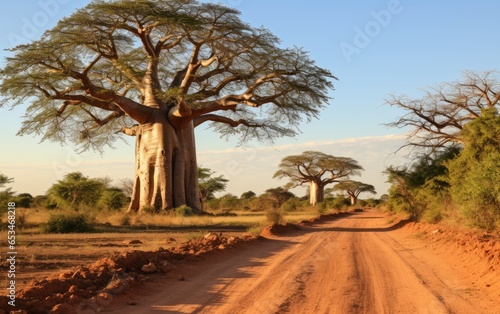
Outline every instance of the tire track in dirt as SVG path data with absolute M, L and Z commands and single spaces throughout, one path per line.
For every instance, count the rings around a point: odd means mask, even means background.
M 351 215 L 337 220 L 324 222 L 284 236 L 258 241 L 246 248 L 226 251 L 204 257 L 198 261 L 187 263 L 158 282 L 145 284 L 141 292 L 116 299 L 106 311 L 110 313 L 222 313 L 278 314 L 293 313 L 307 314 L 312 313 L 433 313 L 496 313 L 491 304 L 464 293 L 469 287 L 456 270 L 447 268 L 446 261 L 426 250 L 418 239 L 410 239 L 401 244 L 401 234 L 392 232 L 394 228 L 387 227 L 385 215 L 374 210 Z M 131 307 L 123 304 L 130 299 L 136 300 L 138 305 Z M 174 280 L 180 274 L 184 274 L 187 280 L 182 282 Z

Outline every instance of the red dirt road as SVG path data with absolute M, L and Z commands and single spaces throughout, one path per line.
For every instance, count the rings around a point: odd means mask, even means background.
M 388 226 L 386 216 L 378 211 L 365 211 L 303 229 L 283 236 L 260 240 L 241 248 L 227 250 L 206 256 L 197 261 L 179 265 L 176 270 L 145 284 L 137 291 L 130 291 L 128 295 L 117 298 L 103 310 L 108 313 L 150 314 L 155 313 L 247 313 L 251 314 L 282 313 L 314 314 L 319 313 L 472 313 L 500 313 L 500 294 L 497 274 L 489 288 L 478 282 L 467 269 L 466 261 L 460 263 L 452 253 L 438 252 L 405 230 L 397 230 Z M 178 275 L 185 275 L 186 281 L 178 281 Z M 133 306 L 125 304 L 132 300 L 138 303 Z

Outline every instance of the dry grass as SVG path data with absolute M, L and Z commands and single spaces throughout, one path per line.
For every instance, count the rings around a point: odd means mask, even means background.
M 235 216 L 202 216 L 180 217 L 169 214 L 161 214 L 157 215 L 145 214 L 126 214 L 125 211 L 87 211 L 89 215 L 95 217 L 97 223 L 102 225 L 121 226 L 146 227 L 152 228 L 157 227 L 167 228 L 186 227 L 230 227 L 251 228 L 257 225 L 263 225 L 267 224 L 265 212 L 234 211 Z M 47 222 L 50 216 L 56 214 L 68 214 L 68 211 L 36 209 L 18 209 L 17 212 L 18 217 L 22 217 L 23 224 L 19 224 L 19 218 L 18 221 L 18 229 L 28 229 L 31 233 L 36 232 L 37 227 Z M 307 210 L 287 213 L 285 215 L 285 223 L 295 223 L 318 216 L 318 211 L 313 208 L 308 208 Z M 2 220 L 5 224 L 6 217 Z
M 109 223 L 115 226 L 121 226 L 126 219 L 129 221 L 130 225 L 137 226 L 166 227 L 196 227 L 219 226 L 249 226 L 266 218 L 262 215 L 256 216 L 205 216 L 179 217 L 167 214 L 153 215 L 145 214 L 133 215 L 128 215 L 124 213 L 118 212 L 110 214 L 97 216 L 97 221 L 101 223 Z
M 30 280 L 44 278 L 51 274 L 56 274 L 72 268 L 93 262 L 101 258 L 117 253 L 132 249 L 138 249 L 147 251 L 165 248 L 177 247 L 180 243 L 203 236 L 208 231 L 221 231 L 227 236 L 259 235 L 263 227 L 267 225 L 265 212 L 258 212 L 236 211 L 237 216 L 220 216 L 176 217 L 168 214 L 154 215 L 127 215 L 124 211 L 104 212 L 97 212 L 89 211 L 88 214 L 95 217 L 99 225 L 97 233 L 81 234 L 44 234 L 40 232 L 39 226 L 47 222 L 51 214 L 68 214 L 68 212 L 42 209 L 20 209 L 16 210 L 18 217 L 16 247 L 18 252 L 17 259 L 22 268 L 17 275 L 19 288 L 27 284 Z M 285 214 L 285 222 L 295 223 L 318 216 L 318 211 L 313 208 L 306 211 L 293 212 Z M 144 243 L 137 246 L 125 245 L 124 240 L 138 239 Z M 7 232 L 4 228 L 0 233 L 0 239 L 7 239 Z M 2 261 L 6 258 L 2 253 Z M 5 270 L 3 264 L 0 271 Z M 6 222 L 5 215 L 2 222 Z M 124 226 L 128 222 L 129 228 Z M 0 284 L 6 283 L 0 280 Z

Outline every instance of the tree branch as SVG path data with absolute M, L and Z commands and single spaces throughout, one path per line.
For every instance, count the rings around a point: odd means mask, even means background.
M 194 125 L 195 127 L 205 122 L 210 121 L 228 124 L 229 125 L 233 127 L 236 127 L 240 125 L 244 125 L 248 127 L 262 127 L 262 125 L 256 124 L 251 124 L 245 120 L 243 119 L 235 120 L 222 116 L 214 114 L 207 114 L 198 117 L 194 119 Z

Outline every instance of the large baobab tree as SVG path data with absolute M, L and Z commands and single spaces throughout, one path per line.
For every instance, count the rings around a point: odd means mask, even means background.
M 136 136 L 136 172 L 129 210 L 136 211 L 146 206 L 154 206 L 157 210 L 173 208 L 185 204 L 200 211 L 194 128 L 206 122 L 223 135 L 240 135 L 242 143 L 248 139 L 271 139 L 281 136 L 293 136 L 299 123 L 317 117 L 321 109 L 327 104 L 334 77 L 329 71 L 319 67 L 299 48 L 280 48 L 278 39 L 265 28 L 253 28 L 240 20 L 236 10 L 219 5 L 188 0 L 122 0 L 118 1 L 95 1 L 62 20 L 39 40 L 15 47 L 1 72 L 0 92 L 13 105 L 30 104 L 20 134 L 43 134 L 42 140 L 73 141 L 82 149 L 105 147 L 124 134 Z
M 356 205 L 358 198 L 361 193 L 366 193 L 377 194 L 374 186 L 369 184 L 357 181 L 351 180 L 345 180 L 338 183 L 333 188 L 338 191 L 345 191 L 350 198 L 351 205 Z
M 342 178 L 346 179 L 352 176 L 360 175 L 360 171 L 364 169 L 354 159 L 346 157 L 337 157 L 320 152 L 314 151 L 306 151 L 299 155 L 293 155 L 283 158 L 279 166 L 279 170 L 274 174 L 274 178 L 289 178 L 289 182 L 286 187 L 291 188 L 305 184 L 309 184 L 310 196 L 310 204 L 314 205 L 319 202 L 322 202 L 324 198 L 324 190 L 325 186 L 331 183 L 338 182 Z
M 400 128 L 410 128 L 406 146 L 422 149 L 424 152 L 431 153 L 454 144 L 463 144 L 460 134 L 465 124 L 480 116 L 483 109 L 490 108 L 500 109 L 500 83 L 498 79 L 498 73 L 494 71 L 479 73 L 469 71 L 464 73 L 463 79 L 457 82 L 445 83 L 441 84 L 436 87 L 426 90 L 423 98 L 411 99 L 405 96 L 393 96 L 386 102 L 392 106 L 401 109 L 405 112 L 399 119 L 387 125 Z

